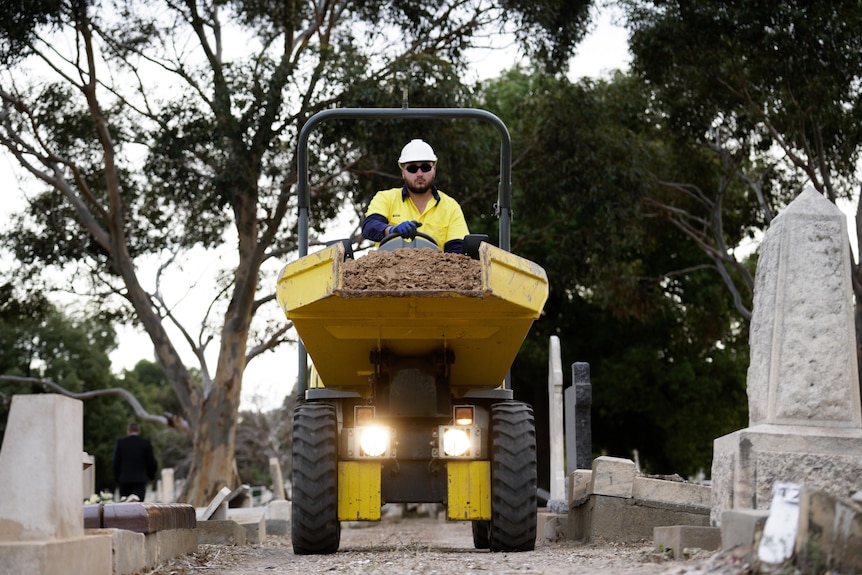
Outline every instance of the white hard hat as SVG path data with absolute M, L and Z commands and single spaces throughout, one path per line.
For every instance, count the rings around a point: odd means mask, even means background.
M 429 161 L 436 162 L 438 158 L 429 144 L 420 139 L 413 139 L 402 149 L 400 157 L 398 161 L 401 164 L 420 161 Z

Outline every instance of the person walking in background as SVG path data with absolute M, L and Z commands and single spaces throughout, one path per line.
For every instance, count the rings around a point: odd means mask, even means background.
M 127 436 L 116 440 L 113 456 L 113 464 L 114 478 L 118 485 L 121 501 L 132 495 L 136 496 L 140 501 L 144 501 L 148 481 L 155 480 L 157 465 L 151 442 L 140 436 L 140 427 L 138 423 L 132 422 L 127 425 Z

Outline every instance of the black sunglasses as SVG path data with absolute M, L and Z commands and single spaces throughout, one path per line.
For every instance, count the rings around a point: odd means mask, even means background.
M 408 172 L 412 174 L 417 173 L 420 169 L 424 173 L 430 172 L 434 166 L 429 163 L 424 163 L 420 165 L 414 164 L 407 165 L 403 168 Z

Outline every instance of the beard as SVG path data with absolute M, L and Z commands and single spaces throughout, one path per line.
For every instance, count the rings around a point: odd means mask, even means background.
M 434 183 L 434 178 L 426 181 L 420 185 L 411 185 L 405 182 L 405 185 L 409 191 L 414 193 L 421 194 L 427 193 L 432 187 Z

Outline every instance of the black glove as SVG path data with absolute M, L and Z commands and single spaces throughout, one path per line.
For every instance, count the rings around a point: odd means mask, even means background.
M 417 228 L 423 224 L 414 220 L 409 221 L 405 221 L 391 228 L 391 233 L 400 235 L 401 237 L 413 240 L 416 236 Z

